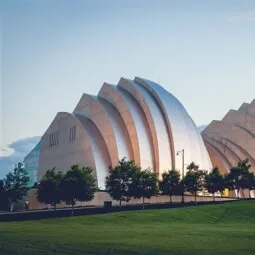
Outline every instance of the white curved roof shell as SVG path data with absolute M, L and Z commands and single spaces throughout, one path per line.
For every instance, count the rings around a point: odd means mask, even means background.
M 57 118 L 52 122 L 58 122 L 58 124 L 52 123 L 42 138 L 45 142 L 40 157 L 41 166 L 45 167 L 63 167 L 63 163 L 68 159 L 68 164 L 66 168 L 79 162 L 95 168 L 95 176 L 99 187 L 104 189 L 104 180 L 107 175 L 109 165 L 115 166 L 119 160 L 125 157 L 133 160 L 144 169 L 151 168 L 160 176 L 163 172 L 173 168 L 180 170 L 182 169 L 182 157 L 176 155 L 177 151 L 184 150 L 185 154 L 184 161 L 185 166 L 193 161 L 200 165 L 201 169 L 211 170 L 211 162 L 207 151 L 200 134 L 191 118 L 181 103 L 170 93 L 159 85 L 151 81 L 139 78 L 132 80 L 121 78 L 117 86 L 105 83 L 103 85 L 97 96 L 83 94 L 72 115 L 66 115 L 67 120 L 61 124 Z M 66 135 L 69 125 L 79 125 L 79 138 L 70 145 L 67 141 L 63 149 L 61 146 L 61 137 Z M 83 148 L 82 141 L 86 141 L 90 153 L 76 163 L 72 158 L 72 149 L 75 153 L 75 143 L 79 148 Z M 54 148 L 47 148 L 49 134 L 58 129 L 60 130 L 59 139 L 58 145 Z M 46 170 L 39 166 L 40 177 Z M 63 152 L 68 151 L 68 158 Z M 64 128 L 59 127 L 62 125 L 68 125 Z M 68 150 L 67 150 L 68 145 L 73 147 Z M 88 150 L 81 149 L 80 152 Z M 62 135 L 61 130 L 65 130 Z M 76 161 L 77 157 L 73 156 Z M 80 131 L 84 128 L 84 132 Z

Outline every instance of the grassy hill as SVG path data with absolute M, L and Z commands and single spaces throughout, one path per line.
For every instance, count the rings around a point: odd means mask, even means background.
M 210 255 L 217 254 L 231 255 L 240 254 L 255 254 L 255 201 L 241 201 L 217 205 L 210 205 L 193 207 L 170 209 L 125 212 L 102 215 L 75 217 L 22 222 L 0 223 L 0 254 L 88 254 L 92 255 L 97 254 L 133 254 L 145 254 L 158 255 L 162 254 L 195 255 L 206 254 Z

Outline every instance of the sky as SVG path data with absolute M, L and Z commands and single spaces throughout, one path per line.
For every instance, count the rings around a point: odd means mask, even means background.
M 159 83 L 180 100 L 197 125 L 206 125 L 214 119 L 221 119 L 229 109 L 236 109 L 244 102 L 251 102 L 255 97 L 255 0 L 212 0 L 202 1 L 140 0 L 24 0 L 0 0 L 0 6 L 0 117 L 0 179 L 16 162 L 21 160 L 36 144 L 46 130 L 58 111 L 72 112 L 83 93 L 97 94 L 104 81 L 115 84 L 123 77 L 132 79 L 136 76 L 152 80 Z

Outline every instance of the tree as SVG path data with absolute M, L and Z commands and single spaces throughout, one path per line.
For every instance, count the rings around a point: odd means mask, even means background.
M 251 192 L 254 188 L 255 190 L 255 177 L 254 173 L 250 172 L 246 171 L 248 172 L 245 171 L 243 174 L 241 181 L 241 185 L 242 189 L 248 189 L 249 191 L 249 198 L 251 198 Z
M 215 169 L 214 167 L 210 173 L 205 175 L 205 187 L 210 194 L 211 192 L 213 199 L 214 202 L 215 200 L 215 196 L 214 196 L 216 192 L 220 192 L 221 194 L 225 187 L 225 183 L 224 178 L 220 173 L 218 168 L 216 166 Z
M 81 171 L 82 173 L 80 182 L 78 182 L 78 187 L 79 191 L 78 198 L 79 201 L 84 202 L 92 200 L 94 198 L 94 194 L 97 190 L 96 183 L 94 178 L 92 174 L 93 173 L 93 169 L 88 167 L 83 167 Z
M 13 204 L 18 201 L 22 199 L 27 193 L 28 189 L 27 184 L 28 186 L 29 178 L 27 174 L 27 173 L 23 167 L 22 163 L 18 163 L 18 165 L 14 168 L 13 172 L 11 172 L 7 174 L 5 179 L 4 180 L 4 187 L 8 201 L 8 205 L 10 209 L 11 213 L 13 210 Z
M 131 192 L 133 197 L 136 198 L 142 198 L 143 204 L 143 210 L 144 208 L 144 200 L 145 198 L 149 198 L 156 194 L 157 188 L 157 178 L 155 174 L 149 169 L 142 171 L 137 171 L 135 172 L 133 182 L 131 186 Z
M 232 190 L 236 190 L 237 192 L 237 197 L 241 198 L 240 197 L 240 190 L 243 189 L 249 189 L 250 192 L 252 188 L 253 190 L 252 179 L 253 179 L 252 175 L 249 171 L 249 170 L 251 166 L 248 159 L 246 159 L 241 161 L 240 161 L 236 167 L 231 168 L 229 173 L 226 177 L 226 180 L 228 188 Z
M 187 172 L 185 177 L 184 178 L 184 184 L 185 190 L 189 192 L 195 196 L 195 202 L 196 204 L 197 194 L 198 192 L 203 190 L 203 189 L 205 185 L 205 176 L 206 172 L 202 170 L 199 170 L 199 165 L 196 165 L 193 161 L 191 164 L 187 166 L 188 172 Z
M 248 189 L 249 191 L 249 198 L 251 198 L 251 190 L 253 190 L 255 188 L 254 183 L 254 173 L 250 172 L 249 171 L 250 167 L 251 169 L 251 164 L 249 164 L 249 160 L 248 159 L 244 159 L 246 160 L 243 160 L 238 163 L 238 167 L 240 167 L 243 171 L 242 177 L 240 181 L 241 183 L 241 188 L 244 189 Z
M 241 168 L 244 172 L 248 172 L 251 167 L 250 163 L 249 165 L 249 161 L 250 160 L 246 159 L 244 160 L 243 160 L 239 162 L 238 163 L 237 167 Z
M 161 191 L 163 195 L 168 195 L 170 199 L 170 203 L 172 203 L 172 195 L 177 194 L 180 189 L 180 173 L 174 169 L 171 170 L 163 173 L 162 176 L 162 180 L 159 181 L 159 188 Z
M 237 192 L 237 196 L 239 199 L 240 195 L 240 189 L 241 189 L 243 185 L 241 180 L 243 176 L 243 169 L 239 167 L 233 167 L 232 169 L 231 167 L 229 174 L 225 177 L 227 185 L 227 187 L 231 190 L 236 190 Z
M 54 206 L 54 207 L 56 211 L 56 206 L 61 200 L 60 184 L 63 179 L 63 174 L 60 172 L 56 172 L 55 168 L 52 169 L 47 171 L 40 182 L 37 187 L 37 197 L 38 201 L 42 203 L 47 204 Z
M 192 161 L 187 167 L 188 170 L 195 171 L 199 170 L 199 165 L 198 165 L 194 162 Z
M 109 174 L 106 178 L 106 190 L 110 195 L 115 200 L 119 201 L 119 206 L 121 206 L 122 201 L 126 201 L 127 202 L 131 199 L 132 195 L 131 189 L 132 182 L 133 184 L 134 177 L 137 171 L 140 171 L 140 168 L 133 162 L 135 161 L 127 161 L 125 157 L 123 159 L 119 161 L 118 165 L 114 167 L 114 168 L 110 166 L 109 169 Z
M 0 180 L 0 210 L 6 210 L 8 207 L 8 203 L 7 199 L 4 185 L 4 181 L 2 180 Z
M 71 204 L 72 206 L 72 214 L 73 216 L 74 206 L 76 202 L 77 201 L 89 201 L 93 199 L 96 188 L 95 180 L 92 175 L 93 169 L 92 169 L 88 167 L 83 167 L 81 168 L 77 165 L 73 165 L 69 171 L 66 174 L 63 179 L 60 186 L 61 192 L 61 200 L 65 201 L 67 204 Z

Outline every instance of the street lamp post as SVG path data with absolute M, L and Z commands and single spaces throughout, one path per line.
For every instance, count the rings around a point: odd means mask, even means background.
M 184 149 L 183 149 L 179 151 L 177 151 L 177 155 L 181 155 L 182 157 L 182 203 L 184 203 L 184 154 L 185 156 L 184 151 Z

